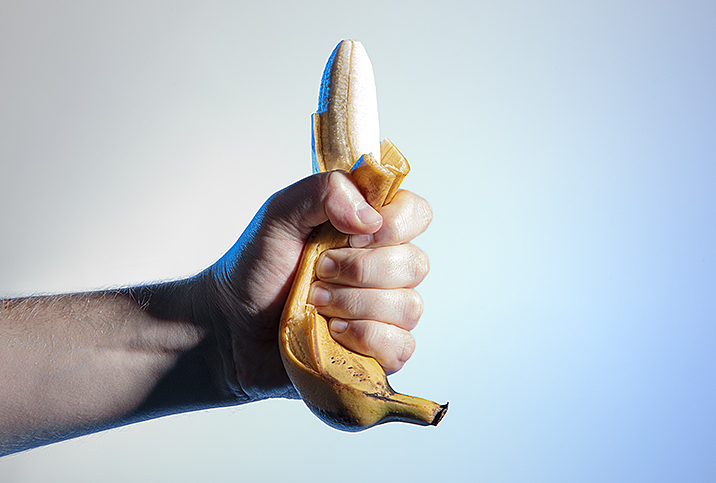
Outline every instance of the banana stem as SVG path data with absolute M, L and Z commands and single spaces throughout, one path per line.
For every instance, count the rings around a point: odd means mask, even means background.
M 385 418 L 382 422 L 399 421 L 422 425 L 430 425 L 435 426 L 441 421 L 448 409 L 448 404 L 441 405 L 432 401 L 417 397 L 396 393 L 390 396 L 390 407 Z

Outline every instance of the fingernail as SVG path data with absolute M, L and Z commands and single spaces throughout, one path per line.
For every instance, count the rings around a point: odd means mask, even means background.
M 357 215 L 363 224 L 368 225 L 372 225 L 376 224 L 381 221 L 381 217 L 376 210 L 371 207 L 367 202 L 363 201 L 357 206 L 356 212 Z
M 335 318 L 331 320 L 330 327 L 331 332 L 336 334 L 340 334 L 346 331 L 348 327 L 348 322 L 344 320 Z
M 371 234 L 369 235 L 351 235 L 349 240 L 351 247 L 356 248 L 362 248 L 367 246 L 371 244 L 375 237 Z
M 320 258 L 316 267 L 316 272 L 318 277 L 322 279 L 330 279 L 335 278 L 338 274 L 338 265 L 336 261 L 328 256 L 324 254 Z
M 309 303 L 318 306 L 325 306 L 330 304 L 331 300 L 331 295 L 329 291 L 322 287 L 318 286 L 312 286 L 309 298 Z

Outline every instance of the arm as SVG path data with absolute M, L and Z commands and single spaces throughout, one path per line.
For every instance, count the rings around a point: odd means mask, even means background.
M 211 352 L 207 329 L 194 322 L 184 301 L 194 282 L 189 280 L 154 286 L 103 292 L 36 297 L 3 301 L 0 312 L 0 455 L 168 413 L 217 405 L 222 403 L 209 370 Z M 183 373 L 181 378 L 171 377 L 179 371 Z
M 0 455 L 128 423 L 184 411 L 248 402 L 270 397 L 296 397 L 278 356 L 277 324 L 303 245 L 312 228 L 328 220 L 340 230 L 353 235 L 354 247 L 326 253 L 311 298 L 324 315 L 345 321 L 332 323 L 334 337 L 349 348 L 375 357 L 389 371 L 398 370 L 412 353 L 415 344 L 410 333 L 421 313 L 421 301 L 413 289 L 427 273 L 427 257 L 408 241 L 425 229 L 430 220 L 430 208 L 421 198 L 404 191 L 379 215 L 366 205 L 347 174 L 325 173 L 309 177 L 274 195 L 263 207 L 232 249 L 201 274 L 186 280 L 120 290 L 11 300 L 1 303 L 0 318 Z

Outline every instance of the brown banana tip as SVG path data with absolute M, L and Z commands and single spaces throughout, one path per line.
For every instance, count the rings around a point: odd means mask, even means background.
M 437 426 L 443 418 L 448 410 L 449 402 L 445 404 L 440 406 L 440 410 L 438 411 L 430 425 Z

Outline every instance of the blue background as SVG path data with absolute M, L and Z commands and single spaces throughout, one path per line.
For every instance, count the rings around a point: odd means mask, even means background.
M 270 401 L 234 408 L 180 415 L 80 438 L 0 459 L 0 480 L 6 482 L 63 481 L 346 481 L 633 482 L 716 481 L 716 53 L 716 4 L 709 1 L 440 1 L 286 2 L 1 2 L 0 7 L 0 187 L 0 292 L 6 296 L 104 288 L 193 275 L 229 249 L 267 196 L 310 173 L 310 114 L 315 111 L 322 66 L 340 38 L 361 39 L 374 63 L 383 132 L 405 153 L 413 168 L 404 186 L 429 199 L 436 215 L 430 230 L 415 241 L 431 256 L 431 274 L 419 288 L 425 303 L 414 358 L 391 381 L 396 390 L 451 403 L 450 411 L 437 429 L 391 424 L 358 434 L 344 434 L 324 426 L 298 401 Z

